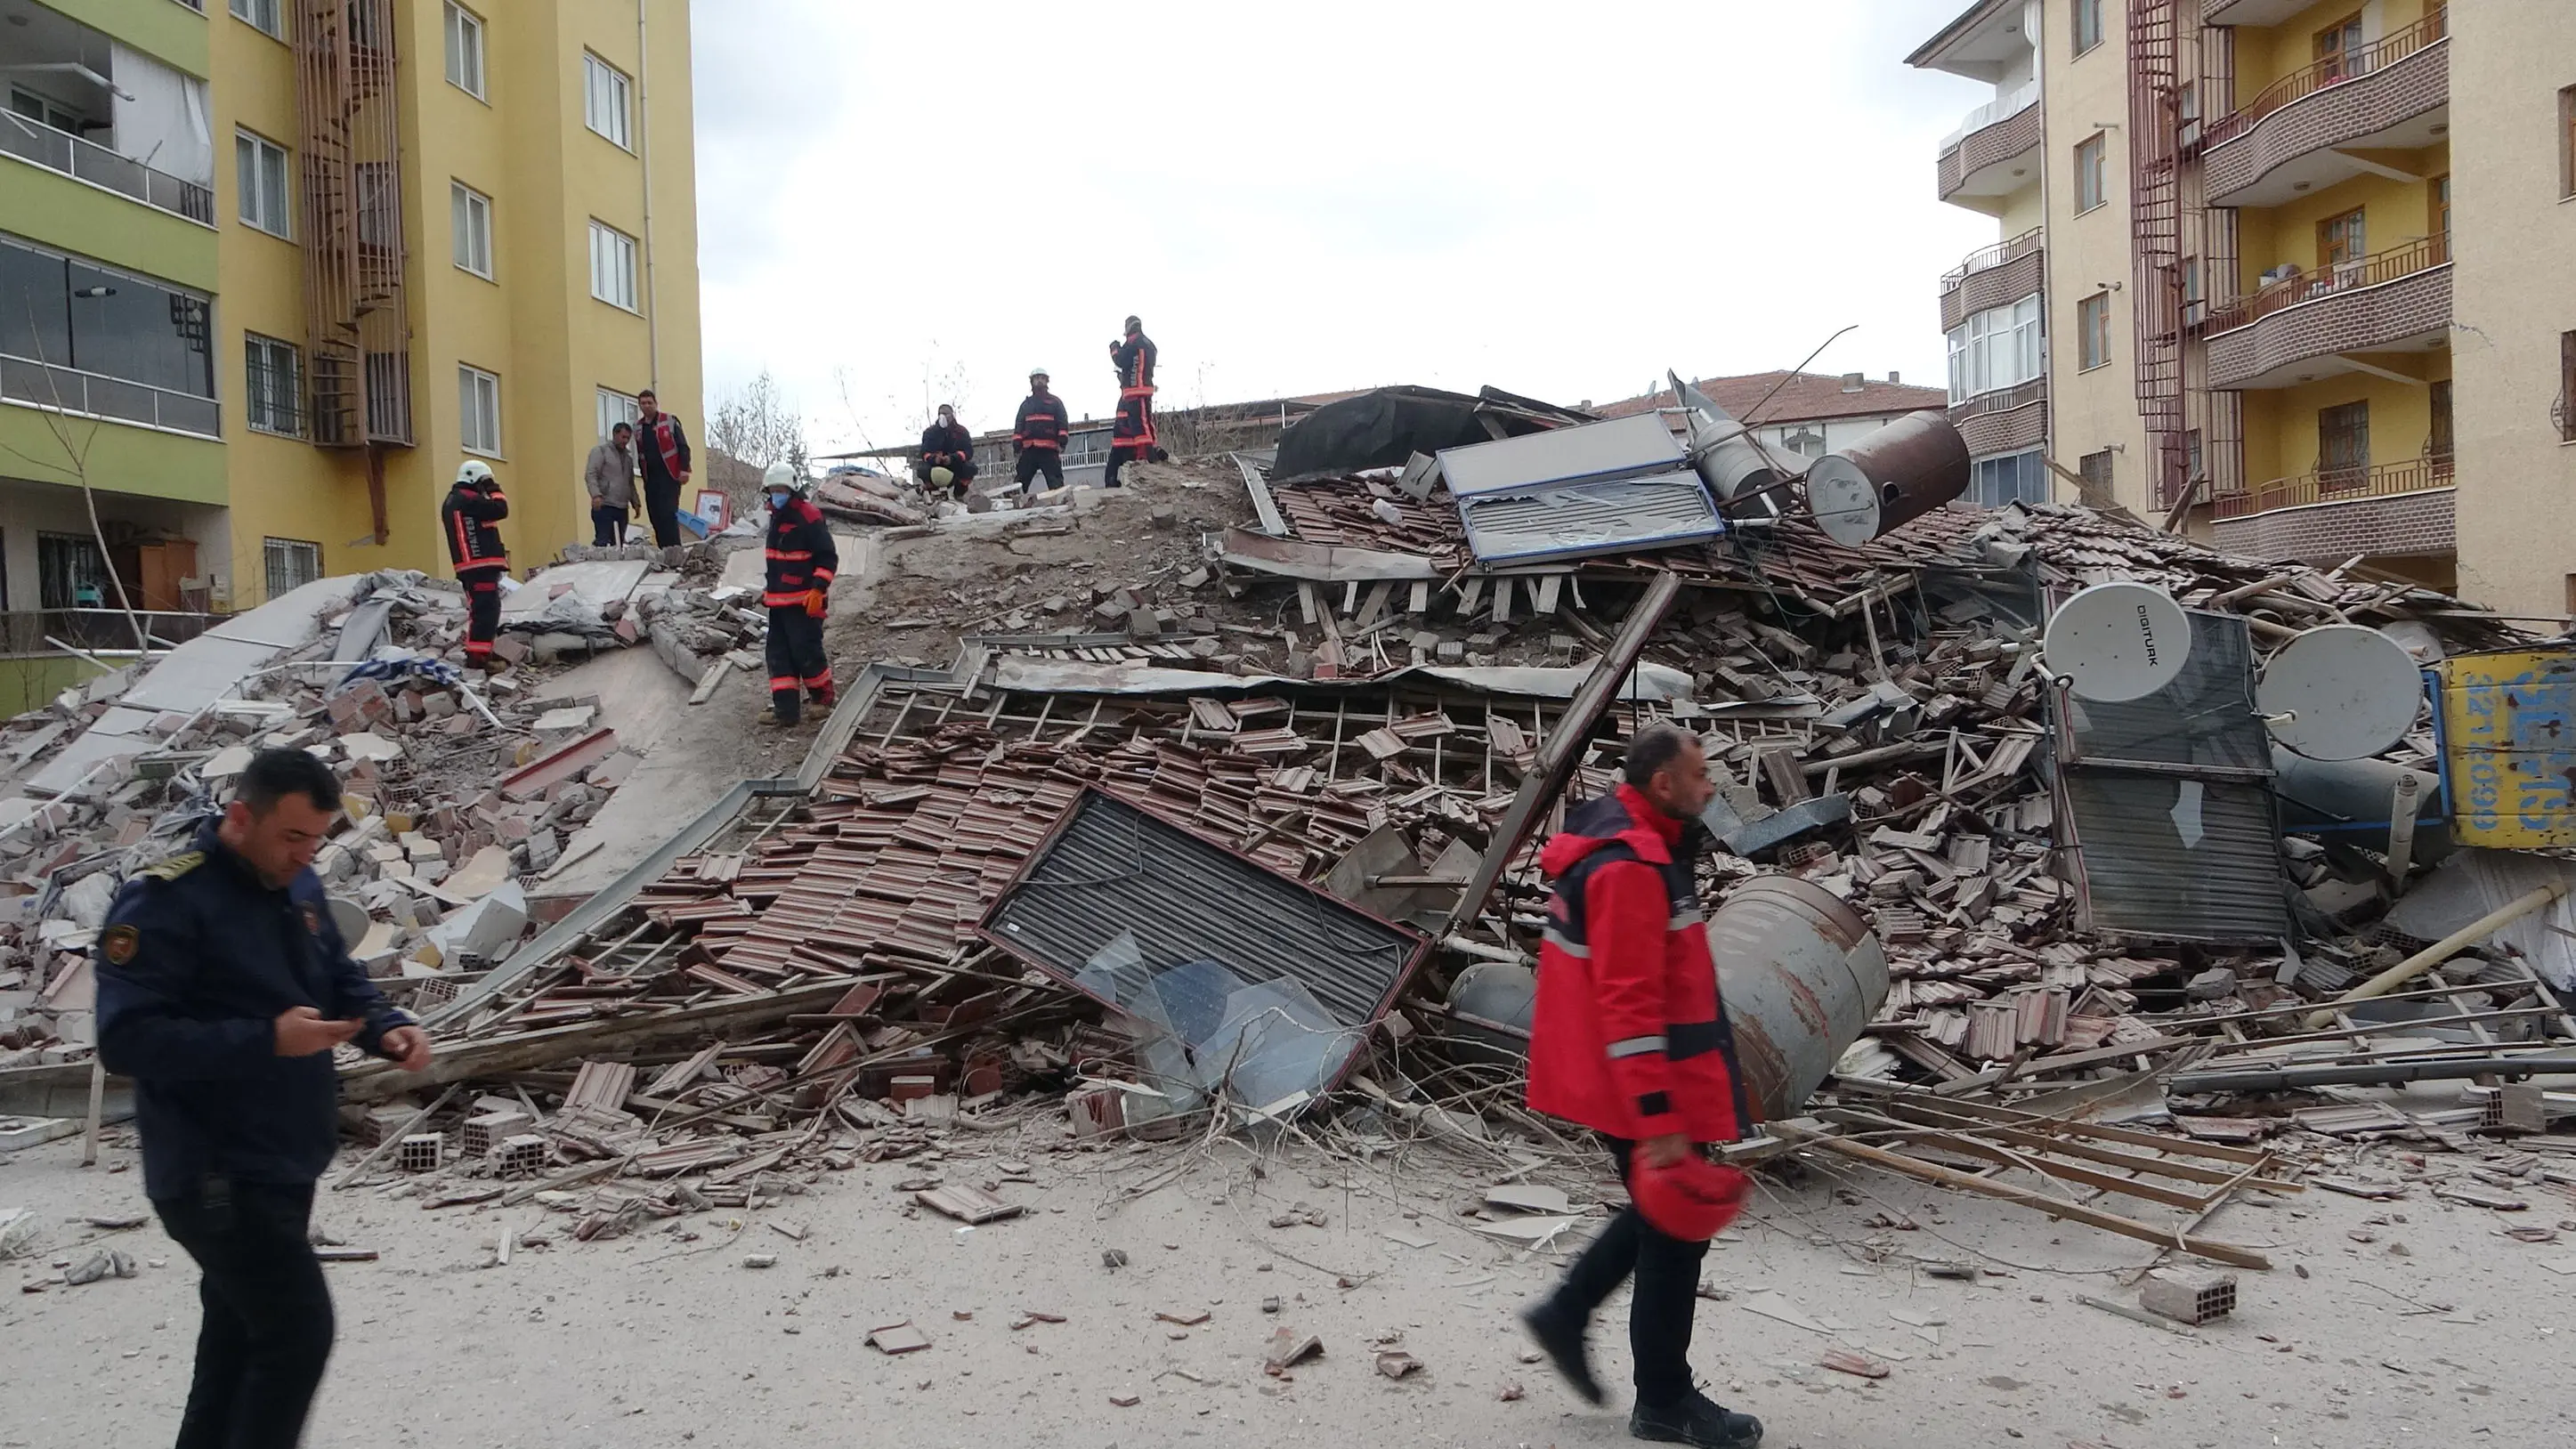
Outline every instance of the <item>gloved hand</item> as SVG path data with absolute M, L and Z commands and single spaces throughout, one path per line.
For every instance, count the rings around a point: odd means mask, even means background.
M 818 587 L 808 591 L 805 598 L 805 610 L 810 618 L 821 619 L 826 616 L 828 609 L 828 596 L 825 589 Z

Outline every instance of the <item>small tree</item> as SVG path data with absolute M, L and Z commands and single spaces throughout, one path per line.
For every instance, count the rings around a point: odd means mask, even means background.
M 781 391 L 771 373 L 765 369 L 742 388 L 720 398 L 709 418 L 705 435 L 709 445 L 757 469 L 805 454 L 805 420 Z

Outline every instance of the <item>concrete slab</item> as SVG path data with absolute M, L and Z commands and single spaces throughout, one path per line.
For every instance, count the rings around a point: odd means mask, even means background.
M 723 570 L 718 581 L 718 587 L 734 587 L 758 592 L 765 583 L 765 557 L 762 548 L 739 549 L 726 555 Z
M 122 703 L 130 708 L 150 711 L 169 710 L 191 714 L 234 689 L 253 670 L 269 663 L 285 646 L 259 641 L 224 637 L 211 633 L 186 643 L 159 662 L 145 679 L 129 691 Z
M 275 650 L 297 648 L 320 637 L 319 616 L 348 601 L 358 588 L 362 575 L 346 575 L 323 579 L 300 587 L 257 608 L 237 615 L 208 632 L 208 637 L 266 645 Z
M 145 736 L 149 734 L 149 727 L 159 714 L 156 710 L 131 708 L 120 705 L 111 707 L 91 724 L 90 733 L 121 736 Z
M 529 578 L 521 588 L 504 599 L 502 610 L 503 621 L 538 617 L 565 586 L 595 609 L 607 603 L 628 598 L 652 570 L 649 563 L 639 560 L 599 560 L 557 565 Z
M 39 771 L 24 782 L 23 788 L 32 796 L 53 797 L 73 793 L 85 798 L 93 789 L 83 782 L 92 769 L 107 761 L 139 755 L 151 747 L 149 740 L 131 736 L 87 734 L 65 746 Z

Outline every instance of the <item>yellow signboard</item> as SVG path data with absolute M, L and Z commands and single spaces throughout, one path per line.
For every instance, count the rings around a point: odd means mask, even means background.
M 2444 778 L 2455 841 L 2463 845 L 2512 849 L 2576 846 L 2576 649 L 2559 648 L 2458 655 L 2439 665 Z

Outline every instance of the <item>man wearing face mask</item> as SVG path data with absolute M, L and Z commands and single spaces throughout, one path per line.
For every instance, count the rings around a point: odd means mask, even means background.
M 331 1298 L 308 1236 L 315 1183 L 337 1149 L 335 1047 L 350 1042 L 413 1073 L 428 1068 L 433 1052 L 423 1029 L 384 999 L 340 938 L 311 862 L 340 815 L 341 790 L 332 770 L 309 752 L 276 748 L 254 755 L 223 815 L 202 825 L 188 849 L 140 872 L 120 890 L 101 933 L 96 955 L 98 1054 L 106 1069 L 134 1080 L 147 1195 L 168 1232 L 200 1266 L 202 1315 L 191 1387 L 176 1441 L 184 1448 L 293 1449 L 336 1336 Z
M 936 491 L 946 491 L 953 497 L 963 500 L 976 473 L 972 436 L 956 420 L 953 406 L 943 403 L 938 407 L 936 421 L 924 431 L 921 441 L 922 458 L 919 476 L 922 483 Z
M 789 726 L 799 723 L 802 698 L 809 697 L 826 712 L 836 705 L 836 693 L 824 647 L 823 621 L 828 610 L 828 589 L 837 568 L 837 551 L 826 519 L 812 503 L 799 496 L 798 477 L 790 464 L 772 464 L 764 474 L 764 494 L 770 509 L 764 600 L 768 616 L 766 654 L 770 677 L 771 705 L 761 716 L 761 723 Z

